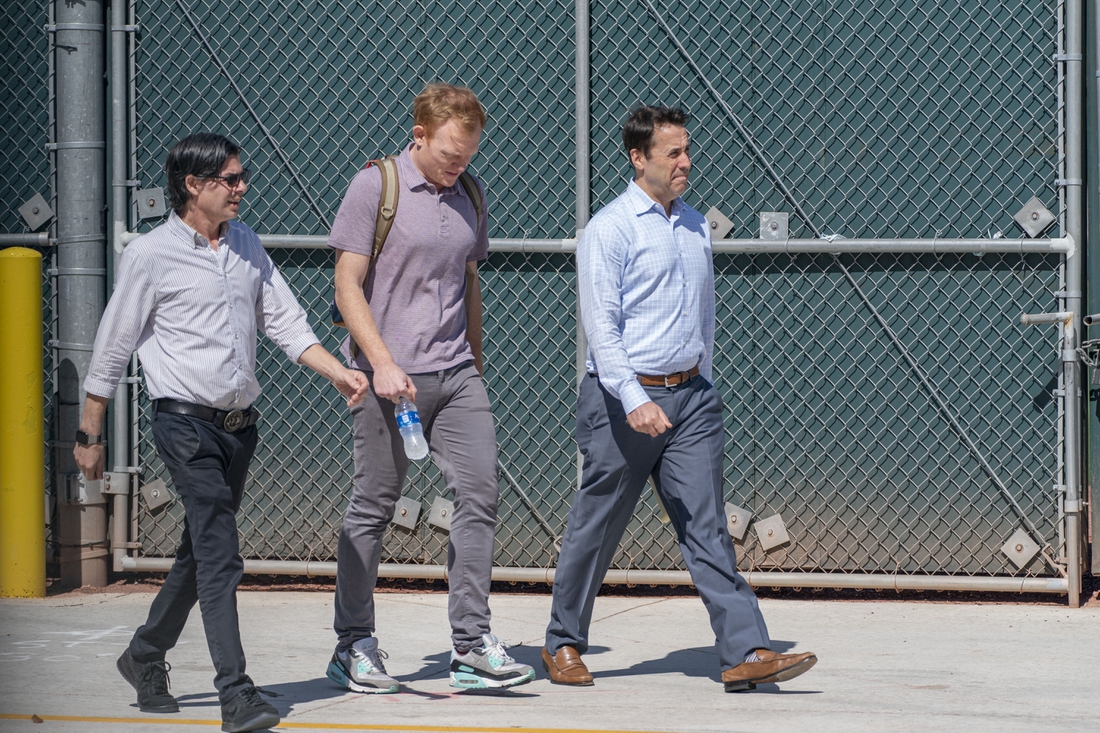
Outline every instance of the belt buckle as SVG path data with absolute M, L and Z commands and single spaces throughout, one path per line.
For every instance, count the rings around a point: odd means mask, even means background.
M 229 432 L 235 432 L 242 427 L 245 421 L 245 413 L 238 409 L 230 411 L 225 417 L 223 423 L 223 428 Z
M 667 389 L 677 385 L 671 384 L 670 384 L 669 380 L 669 376 L 672 376 L 670 375 L 663 375 L 664 387 Z

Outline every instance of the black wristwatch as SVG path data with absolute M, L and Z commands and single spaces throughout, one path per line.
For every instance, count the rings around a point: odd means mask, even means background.
M 102 443 L 102 435 L 90 435 L 82 430 L 77 430 L 75 434 L 76 442 L 81 445 L 88 446 L 98 445 Z

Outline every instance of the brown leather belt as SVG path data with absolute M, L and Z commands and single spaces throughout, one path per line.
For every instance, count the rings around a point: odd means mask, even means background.
M 670 387 L 680 385 L 699 375 L 699 368 L 696 366 L 689 370 L 662 376 L 642 375 L 638 375 L 637 379 L 642 386 L 659 387 Z

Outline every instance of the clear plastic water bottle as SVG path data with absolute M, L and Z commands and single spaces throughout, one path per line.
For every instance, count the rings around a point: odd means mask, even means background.
M 402 396 L 395 406 L 395 415 L 399 430 L 403 438 L 405 453 L 410 460 L 420 460 L 428 455 L 428 446 L 423 434 L 423 430 L 418 411 L 414 403 Z

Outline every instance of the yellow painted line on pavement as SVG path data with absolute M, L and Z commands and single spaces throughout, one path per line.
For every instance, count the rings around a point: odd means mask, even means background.
M 514 726 L 493 728 L 487 727 L 378 725 L 333 723 L 320 723 L 283 721 L 272 730 L 291 729 L 334 730 L 425 733 L 661 733 L 653 731 L 594 729 L 535 728 Z M 137 718 L 44 715 L 37 715 L 40 721 L 73 722 L 115 724 L 151 724 L 174 725 L 215 726 L 220 727 L 222 721 L 207 719 Z M 32 715 L 0 714 L 0 720 L 19 720 L 32 721 Z

